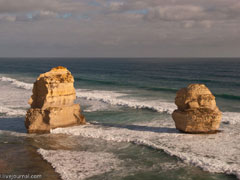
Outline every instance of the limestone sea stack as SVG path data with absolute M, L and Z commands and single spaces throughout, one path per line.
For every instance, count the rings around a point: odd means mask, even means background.
M 27 112 L 25 121 L 25 125 L 29 133 L 45 133 L 50 132 L 50 129 L 61 127 L 65 127 L 74 125 L 85 124 L 85 119 L 81 112 L 79 104 L 74 104 L 76 97 L 76 93 L 74 87 L 74 79 L 70 72 L 64 67 L 59 66 L 54 68 L 50 71 L 40 75 L 34 84 L 33 93 L 29 101 L 31 108 Z
M 176 128 L 181 131 L 189 133 L 212 133 L 217 132 L 221 122 L 222 114 L 216 105 L 215 97 L 207 87 L 203 84 L 190 84 L 187 88 L 183 88 L 178 91 L 175 100 L 175 104 L 177 105 L 178 109 L 173 112 L 172 117 L 175 122 Z

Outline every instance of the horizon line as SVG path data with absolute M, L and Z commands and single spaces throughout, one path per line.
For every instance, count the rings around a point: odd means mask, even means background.
M 238 57 L 217 57 L 219 56 L 201 57 L 196 56 L 190 57 L 174 57 L 176 56 L 172 57 L 59 57 L 55 56 L 57 57 L 53 57 L 49 56 L 51 57 L 0 57 L 0 59 L 7 58 L 11 59 L 18 58 L 22 59 L 23 58 L 28 58 L 26 59 L 33 58 L 53 58 L 51 59 L 59 58 L 63 58 L 61 59 L 67 58 L 71 58 L 76 59 L 80 58 L 91 59 L 104 59 L 102 58 L 108 59 L 112 58 L 119 59 L 127 59 L 125 58 L 132 59 L 142 59 L 149 58 L 153 59 L 162 58 L 171 58 L 180 59 L 184 58 L 188 59 L 193 58 L 203 59 L 204 58 L 219 58 L 217 59 L 230 58 L 235 59 L 240 58 L 240 56 Z

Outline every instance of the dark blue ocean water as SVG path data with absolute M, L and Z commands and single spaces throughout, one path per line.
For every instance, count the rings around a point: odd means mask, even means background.
M 186 86 L 192 83 L 202 83 L 208 86 L 209 88 L 216 97 L 217 104 L 224 113 L 224 121 L 228 122 L 239 121 L 240 103 L 240 59 L 224 58 L 140 58 L 133 59 L 122 58 L 0 58 L 0 144 L 4 157 L 0 155 L 0 160 L 11 161 L 15 157 L 17 164 L 9 163 L 8 172 L 12 173 L 16 172 L 21 173 L 26 173 L 30 171 L 28 167 L 32 167 L 31 173 L 37 173 L 41 171 L 49 177 L 45 179 L 57 179 L 59 175 L 56 175 L 51 167 L 46 164 L 36 152 L 37 148 L 54 149 L 62 149 L 96 151 L 108 151 L 116 154 L 125 161 L 127 165 L 128 173 L 120 172 L 125 175 L 124 178 L 115 173 L 93 177 L 92 179 L 101 179 L 105 177 L 119 179 L 231 179 L 235 179 L 235 177 L 205 172 L 199 169 L 189 165 L 182 165 L 181 161 L 175 157 L 171 157 L 160 151 L 140 146 L 106 142 L 95 140 L 83 139 L 80 141 L 70 137 L 46 136 L 22 137 L 14 133 L 21 133 L 25 134 L 24 119 L 25 112 L 28 107 L 27 101 L 31 94 L 31 88 L 32 84 L 40 74 L 48 71 L 52 68 L 58 66 L 63 66 L 69 68 L 75 79 L 75 85 L 77 93 L 77 102 L 80 103 L 84 114 L 88 122 L 95 122 L 117 124 L 129 124 L 141 122 L 151 122 L 160 119 L 172 122 L 170 113 L 175 109 L 174 100 L 177 90 Z M 174 164 L 174 168 L 166 170 L 161 167 L 161 163 L 167 163 Z M 18 158 L 19 153 L 23 153 L 23 158 Z M 62 140 L 65 142 L 63 146 Z M 21 167 L 22 161 L 24 165 Z
M 121 91 L 122 90 L 132 90 L 136 96 L 160 96 L 170 101 L 174 99 L 177 90 L 192 83 L 203 83 L 209 87 L 212 92 L 216 97 L 220 107 L 224 111 L 240 111 L 240 59 L 224 58 L 191 58 L 185 59 L 177 58 L 133 59 L 122 59 L 112 58 L 104 59 L 99 58 L 97 59 L 58 58 L 18 59 L 0 59 L 0 73 L 26 81 L 31 82 L 41 73 L 48 71 L 53 67 L 61 65 L 67 67 L 75 77 L 76 87 L 84 89 L 105 90 Z

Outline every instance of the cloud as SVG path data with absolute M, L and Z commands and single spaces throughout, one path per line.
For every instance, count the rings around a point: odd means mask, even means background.
M 15 22 L 16 20 L 16 16 L 6 15 L 0 15 L 0 22 Z
M 86 13 L 89 13 L 90 9 L 90 4 L 83 1 L 67 0 L 69 1 L 55 0 L 43 0 L 39 1 L 35 0 L 0 0 L 0 16 L 2 16 L 1 21 L 5 21 L 12 22 L 20 21 L 24 22 L 29 21 L 50 20 L 54 18 L 56 19 L 59 18 L 66 19 L 73 16 L 77 19 L 79 19 L 79 17 L 86 17 Z
M 24 12 L 41 10 L 46 9 L 58 9 L 59 7 L 59 2 L 56 0 L 43 0 L 39 1 L 33 0 L 0 0 L 0 13 L 15 13 Z
M 40 20 L 47 19 L 56 18 L 58 15 L 58 13 L 51 11 L 47 11 L 41 10 L 41 11 L 33 13 L 30 13 L 30 17 L 29 18 L 33 20 Z
M 121 11 L 125 9 L 126 7 L 127 9 L 127 7 L 124 2 L 118 1 L 120 2 L 115 1 L 113 2 L 109 2 L 107 3 L 107 7 L 110 11 L 115 12 Z
M 80 1 L 72 0 L 64 0 L 66 1 L 60 0 L 11 0 L 0 0 L 0 14 L 7 13 L 12 14 L 10 13 L 16 14 L 20 14 L 32 12 L 46 12 L 63 13 L 78 12 L 82 12 L 90 10 L 91 5 L 84 0 L 78 0 Z
M 59 0 L 43 0 L 39 1 L 33 0 L 0 0 L 0 14 L 7 14 L 17 16 L 21 17 L 28 16 L 25 14 L 33 13 L 36 18 L 31 20 L 49 19 L 63 17 L 63 14 L 72 14 L 72 17 L 86 16 L 96 18 L 105 18 L 106 14 L 110 15 L 114 14 L 118 14 L 119 18 L 126 17 L 124 13 L 142 15 L 143 20 L 148 21 L 173 21 L 180 22 L 187 21 L 205 21 L 204 24 L 208 21 L 215 21 L 239 18 L 240 14 L 240 3 L 235 0 L 230 0 L 226 3 L 227 0 L 214 0 L 210 2 L 205 0 L 197 1 L 190 0 L 174 1 L 175 0 L 169 1 L 161 0 L 157 1 L 151 0 L 146 1 L 140 0 L 97 0 L 99 1 L 91 0 L 69 0 L 65 1 Z M 190 23 L 188 22 L 185 26 L 190 27 Z M 45 14 L 48 12 L 52 14 Z
M 177 5 L 175 6 L 169 6 L 161 7 L 163 6 L 153 7 L 149 8 L 148 12 L 144 17 L 145 19 L 150 20 L 156 20 L 173 21 L 192 20 L 197 20 L 203 18 L 205 15 L 204 9 L 202 7 L 189 5 Z
M 24 53 L 35 56 L 43 54 L 51 56 L 57 55 L 70 56 L 160 56 L 196 55 L 205 55 L 204 51 L 207 50 L 208 55 L 223 53 L 223 47 L 227 46 L 227 52 L 240 55 L 236 48 L 240 49 L 240 39 L 239 35 L 240 29 L 240 5 L 239 0 L 201 0 L 197 1 L 193 0 L 122 0 L 38 0 L 0 0 L 0 54 L 19 54 L 24 55 Z

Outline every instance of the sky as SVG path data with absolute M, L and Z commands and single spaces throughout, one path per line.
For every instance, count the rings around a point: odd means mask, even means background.
M 240 57 L 240 0 L 0 0 L 0 57 Z

